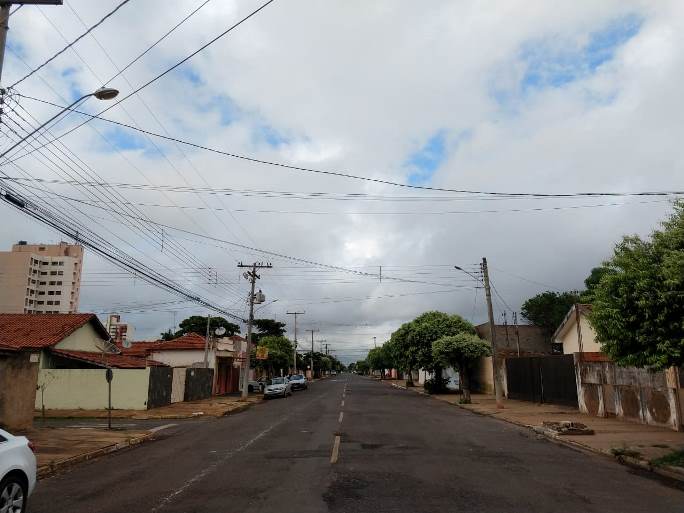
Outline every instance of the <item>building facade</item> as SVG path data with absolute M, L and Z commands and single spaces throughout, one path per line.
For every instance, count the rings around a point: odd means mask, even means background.
M 134 329 L 132 325 L 121 321 L 121 316 L 118 314 L 109 314 L 105 326 L 115 344 L 122 344 L 128 340 L 132 340 L 134 337 Z
M 0 313 L 74 313 L 78 311 L 83 258 L 83 246 L 62 242 L 55 244 L 28 244 L 24 241 L 19 241 L 10 251 L 0 252 Z

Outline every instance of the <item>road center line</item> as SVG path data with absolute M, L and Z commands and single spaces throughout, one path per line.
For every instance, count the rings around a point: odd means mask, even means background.
M 331 465 L 337 462 L 339 455 L 340 440 L 340 436 L 338 434 L 335 438 L 331 456 L 330 461 Z
M 338 422 L 341 423 L 342 423 L 343 418 L 344 414 L 344 412 L 340 412 Z
M 341 402 L 341 408 L 343 408 L 345 404 L 345 402 L 343 399 Z

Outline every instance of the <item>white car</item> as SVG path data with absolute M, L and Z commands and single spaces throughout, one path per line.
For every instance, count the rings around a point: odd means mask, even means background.
M 308 388 L 308 384 L 307 380 L 305 376 L 300 374 L 296 374 L 289 377 L 288 379 L 291 384 L 292 390 L 305 390 Z
M 33 446 L 25 436 L 14 436 L 0 428 L 0 513 L 25 513 L 28 498 L 32 493 L 36 483 L 36 460 L 33 450 Z
M 460 376 L 461 375 L 457 374 L 455 376 L 449 377 L 446 386 L 447 389 L 453 391 L 459 391 L 460 389 Z
M 264 390 L 264 398 L 277 397 L 275 396 L 286 397 L 292 394 L 292 385 L 286 377 L 276 377 L 267 381 Z

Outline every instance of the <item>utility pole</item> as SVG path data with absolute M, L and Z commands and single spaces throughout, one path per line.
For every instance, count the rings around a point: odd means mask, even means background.
M 313 381 L 314 377 L 314 333 L 320 331 L 316 329 L 311 329 L 309 330 L 305 330 L 311 332 L 311 356 L 310 360 L 311 370 L 311 378 Z
M 508 349 L 509 345 L 509 336 L 507 320 L 507 313 L 504 309 L 504 311 L 502 314 L 504 321 L 505 332 L 506 340 L 506 346 Z
M 503 383 L 497 350 L 496 337 L 496 328 L 494 320 L 491 292 L 487 262 L 486 258 L 483 257 L 481 266 L 482 270 L 485 290 L 487 303 L 491 342 L 492 348 L 492 359 L 495 395 L 497 408 L 502 409 L 503 405 L 502 399 Z
M 295 311 L 293 312 L 286 312 L 286 314 L 294 316 L 294 347 L 293 351 L 294 361 L 294 374 L 297 374 L 297 316 L 305 314 L 305 311 L 299 312 Z
M 208 354 L 210 334 L 210 324 L 211 316 L 212 315 L 208 314 L 207 319 L 206 334 L 205 338 L 204 355 L 204 368 L 208 368 Z
M 516 338 L 517 355 L 520 357 L 520 341 L 518 325 L 517 318 L 517 312 L 513 312 L 513 319 Z
M 11 6 L 14 5 L 62 5 L 64 0 L 3 0 L 0 4 L 0 86 L 2 83 L 1 81 L 7 35 L 9 28 L 9 21 Z
M 376 340 L 376 336 L 373 336 L 374 346 L 374 348 L 377 348 Z
M 255 263 L 248 265 L 239 263 L 237 268 L 251 268 L 251 271 L 244 272 L 244 277 L 250 280 L 251 286 L 249 298 L 250 310 L 248 322 L 247 345 L 244 362 L 245 368 L 243 376 L 242 399 L 247 399 L 249 391 L 250 356 L 252 341 L 252 329 L 254 318 L 254 309 L 255 299 L 257 303 L 263 302 L 263 295 L 260 290 L 260 296 L 258 300 L 255 296 L 255 286 L 256 280 L 260 278 L 256 271 L 263 268 L 271 268 L 272 264 Z

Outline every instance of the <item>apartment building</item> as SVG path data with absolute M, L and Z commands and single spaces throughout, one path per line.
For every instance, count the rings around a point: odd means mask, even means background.
M 118 314 L 109 314 L 105 326 L 114 343 L 118 344 L 122 344 L 127 340 L 132 340 L 133 338 L 134 329 L 132 325 L 121 321 L 121 316 Z
M 13 245 L 11 251 L 0 252 L 0 313 L 75 313 L 78 309 L 83 258 L 83 246 L 62 242 L 55 244 L 28 244 L 25 240 Z

